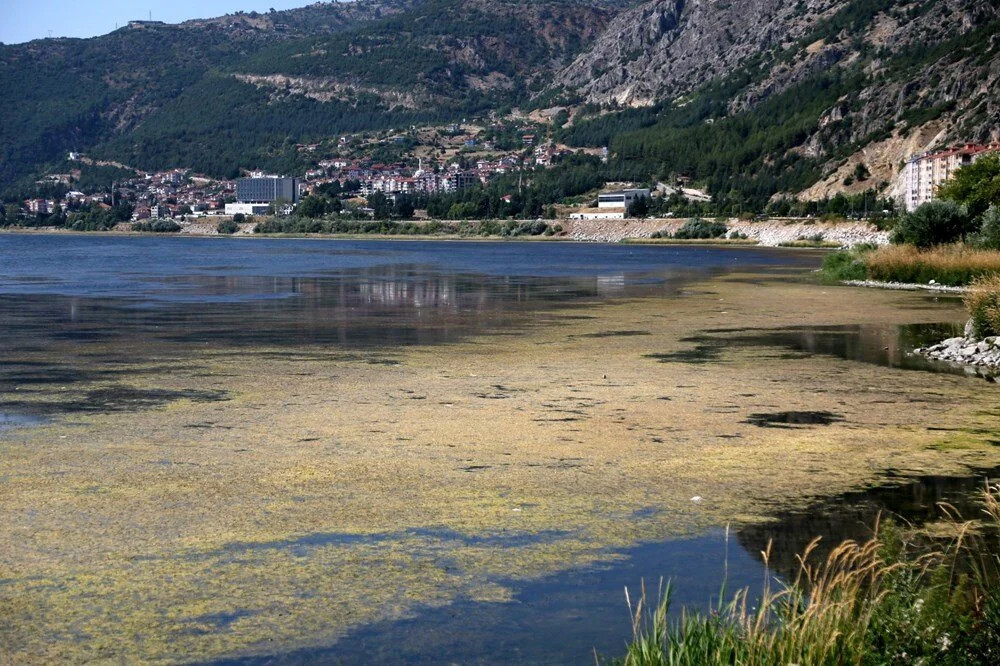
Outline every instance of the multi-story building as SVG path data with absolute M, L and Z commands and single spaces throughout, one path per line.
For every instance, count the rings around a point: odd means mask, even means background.
M 280 199 L 293 203 L 298 202 L 299 188 L 297 179 L 271 176 L 242 178 L 236 180 L 236 198 L 239 203 L 262 204 L 268 204 Z
M 911 157 L 906 163 L 903 174 L 904 188 L 903 187 L 904 204 L 907 211 L 912 211 L 922 204 L 935 199 L 938 187 L 953 176 L 958 169 L 974 162 L 983 155 L 992 152 L 1000 151 L 1000 143 L 996 144 L 968 144 L 943 150 L 927 152 Z
M 48 214 L 50 211 L 49 201 L 42 199 L 35 199 L 27 201 L 27 207 L 30 213 L 40 215 Z

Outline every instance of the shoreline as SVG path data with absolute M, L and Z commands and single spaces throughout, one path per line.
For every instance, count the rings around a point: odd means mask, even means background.
M 654 235 L 673 234 L 684 224 L 686 218 L 657 218 L 653 219 L 597 220 L 540 220 L 548 225 L 558 225 L 563 229 L 552 235 L 480 236 L 452 233 L 430 234 L 334 233 L 254 233 L 254 223 L 244 224 L 235 234 L 219 234 L 216 230 L 217 221 L 187 221 L 178 232 L 141 232 L 122 229 L 127 223 L 120 224 L 118 229 L 102 231 L 79 231 L 57 227 L 0 227 L 0 233 L 100 234 L 107 235 L 206 236 L 289 238 L 379 239 L 430 240 L 508 240 L 665 245 L 685 245 L 692 244 L 770 247 L 785 247 L 795 249 L 831 249 L 851 247 L 860 243 L 886 244 L 888 235 L 867 222 L 851 221 L 832 222 L 805 218 L 777 218 L 755 221 L 727 218 L 727 234 L 739 234 L 741 238 L 690 239 L 653 237 Z M 439 222 L 452 224 L 460 221 L 420 220 L 416 224 Z

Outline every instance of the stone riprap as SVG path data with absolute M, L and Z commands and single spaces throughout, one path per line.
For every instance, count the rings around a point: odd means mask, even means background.
M 933 359 L 963 365 L 976 374 L 986 374 L 991 376 L 1000 373 L 1000 337 L 992 336 L 980 340 L 971 335 L 971 326 L 967 325 L 965 335 L 950 338 L 929 347 L 915 349 L 913 353 Z
M 889 243 L 889 234 L 866 222 L 825 222 L 809 219 L 778 218 L 760 221 L 751 221 L 732 218 L 726 220 L 727 234 L 738 233 L 747 239 L 763 246 L 776 246 L 808 240 L 816 240 L 848 247 L 866 243 L 884 245 Z M 674 235 L 683 225 L 686 219 L 628 219 L 624 220 L 584 220 L 560 221 L 572 239 L 581 241 L 618 242 L 622 240 L 652 238 L 654 233 Z

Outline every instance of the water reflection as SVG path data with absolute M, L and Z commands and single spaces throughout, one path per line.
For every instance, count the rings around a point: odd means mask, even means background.
M 442 608 L 425 608 L 409 619 L 384 621 L 360 628 L 328 647 L 257 657 L 220 660 L 215 664 L 238 665 L 317 663 L 497 663 L 539 664 L 592 662 L 595 654 L 618 658 L 632 630 L 623 588 L 636 592 L 642 581 L 655 588 L 660 577 L 674 581 L 674 612 L 684 607 L 709 612 L 718 599 L 725 575 L 727 595 L 746 586 L 757 594 L 769 577 L 793 578 L 799 564 L 795 558 L 815 536 L 822 537 L 814 556 L 823 557 L 844 539 L 868 540 L 877 521 L 889 517 L 916 526 L 943 516 L 938 503 L 948 502 L 966 516 L 976 516 L 983 478 L 998 476 L 1000 468 L 965 477 L 930 476 L 907 479 L 887 479 L 885 485 L 826 499 L 801 510 L 780 512 L 772 523 L 744 527 L 729 534 L 719 528 L 699 537 L 641 544 L 615 553 L 622 558 L 601 566 L 563 572 L 534 581 L 500 581 L 517 589 L 512 603 L 459 602 Z M 770 547 L 771 557 L 766 568 L 761 554 Z

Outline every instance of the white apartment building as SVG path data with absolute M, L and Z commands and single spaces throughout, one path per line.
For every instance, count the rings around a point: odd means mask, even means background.
M 928 152 L 911 157 L 906 163 L 903 174 L 904 184 L 904 202 L 907 212 L 912 211 L 922 204 L 935 199 L 938 187 L 953 176 L 958 169 L 974 162 L 983 155 L 1000 150 L 1000 144 L 966 144 L 961 146 L 934 152 Z

